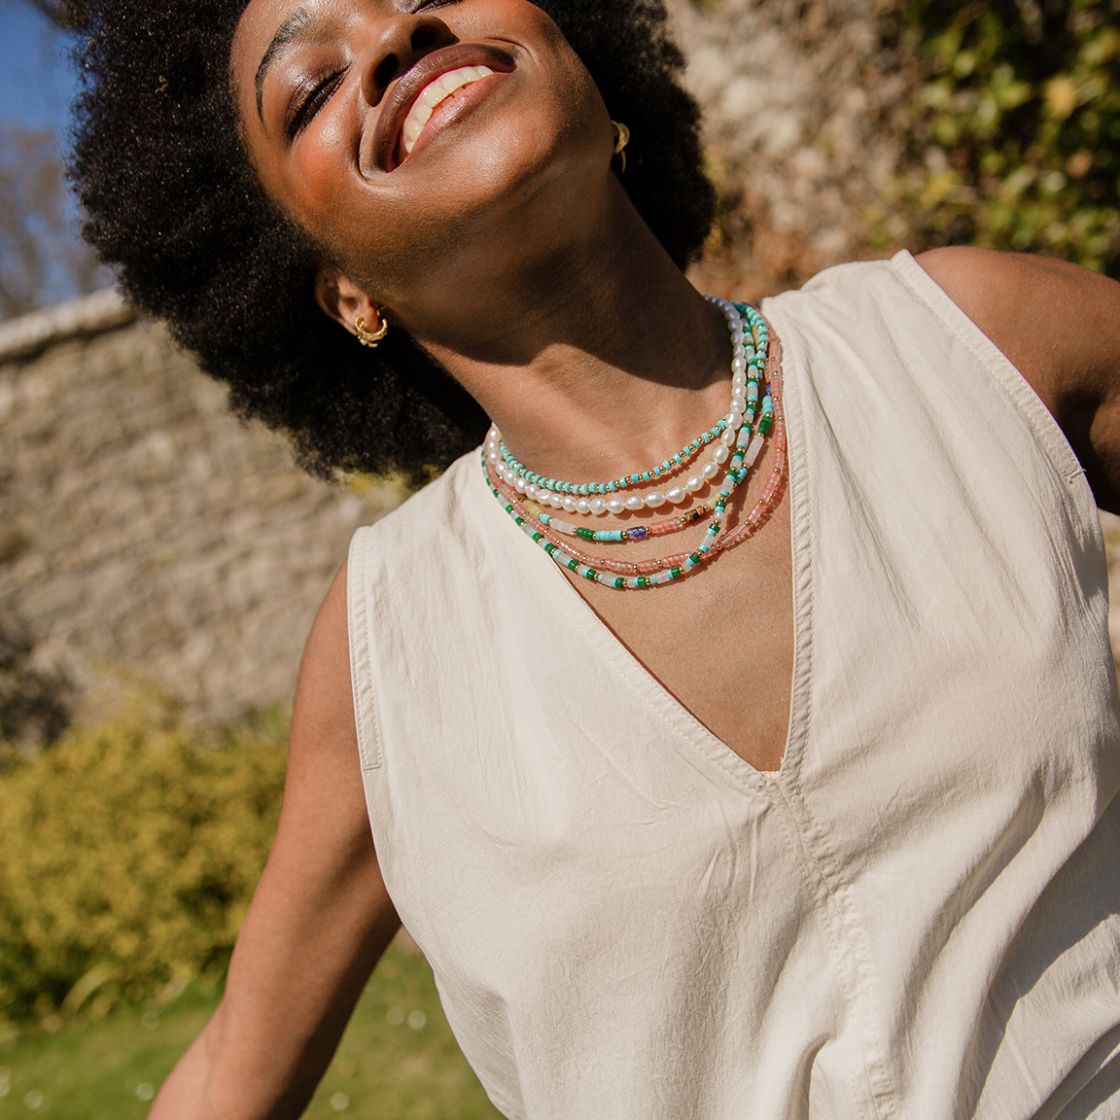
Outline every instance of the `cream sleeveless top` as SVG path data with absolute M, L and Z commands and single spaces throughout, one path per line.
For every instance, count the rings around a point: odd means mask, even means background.
M 842 264 L 762 306 L 783 341 L 794 567 L 795 661 L 787 748 L 780 772 L 758 773 L 706 729 L 621 645 L 548 557 L 513 525 L 485 486 L 477 454 L 469 454 L 398 510 L 353 535 L 348 570 L 350 654 L 362 773 L 374 841 L 392 901 L 432 966 L 451 1028 L 497 1109 L 512 1120 L 903 1120 L 1120 1117 L 1120 732 L 1107 625 L 1106 568 L 1098 514 L 1083 472 L 1058 426 L 1019 373 L 906 252 L 887 262 Z

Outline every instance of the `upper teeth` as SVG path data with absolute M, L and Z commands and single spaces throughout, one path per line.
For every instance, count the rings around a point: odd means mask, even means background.
M 410 153 L 417 139 L 438 105 L 455 91 L 470 83 L 493 74 L 494 70 L 484 65 L 462 67 L 445 73 L 425 87 L 413 104 L 405 120 L 402 131 L 403 148 L 406 155 Z

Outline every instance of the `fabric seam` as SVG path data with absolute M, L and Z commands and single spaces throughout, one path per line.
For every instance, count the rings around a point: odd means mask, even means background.
M 769 310 L 762 313 L 774 322 L 783 351 L 782 382 L 787 443 L 787 491 L 790 504 L 790 536 L 794 629 L 794 669 L 791 689 L 787 751 L 777 771 L 772 773 L 771 781 L 799 780 L 807 748 L 811 710 L 815 637 L 814 552 L 815 543 L 811 518 L 810 485 L 808 477 L 808 452 L 801 399 L 801 382 L 790 374 L 791 369 L 804 377 L 806 369 L 800 342 L 779 307 L 777 320 Z
M 356 720 L 356 729 L 360 760 L 363 773 L 379 770 L 382 764 L 381 736 L 375 699 L 372 694 L 373 686 L 369 645 L 369 606 L 366 582 L 366 552 L 368 527 L 361 527 L 353 535 L 350 546 L 347 571 L 348 637 L 352 694 Z
M 803 822 L 801 834 L 805 849 L 837 910 L 836 920 L 844 932 L 847 944 L 833 944 L 843 960 L 845 950 L 853 952 L 856 960 L 855 979 L 857 999 L 852 1002 L 857 1008 L 872 1055 L 867 1070 L 871 1098 L 876 1117 L 888 1119 L 897 1116 L 898 1094 L 872 1017 L 862 1010 L 864 1006 L 875 1005 L 873 973 L 862 929 L 851 896 L 851 885 L 839 871 L 839 863 L 830 847 L 827 834 L 815 819 L 801 791 L 795 784 L 781 784 L 782 799 L 791 816 Z
M 896 1115 L 897 1094 L 892 1085 L 872 1018 L 864 1008 L 867 1002 L 874 1003 L 865 946 L 847 896 L 847 885 L 835 871 L 836 863 L 820 827 L 809 810 L 801 789 L 802 770 L 813 722 L 812 670 L 814 657 L 816 605 L 813 591 L 815 539 L 811 517 L 811 482 L 809 476 L 809 448 L 801 386 L 809 382 L 808 365 L 799 335 L 791 329 L 781 304 L 763 311 L 778 329 L 787 360 L 783 370 L 786 401 L 787 451 L 791 464 L 796 456 L 797 470 L 790 469 L 791 530 L 800 531 L 802 552 L 791 545 L 796 577 L 795 595 L 805 588 L 804 609 L 799 613 L 793 698 L 802 697 L 801 710 L 791 713 L 791 721 L 798 720 L 797 735 L 791 727 L 788 764 L 771 777 L 786 812 L 777 814 L 788 837 L 791 821 L 796 827 L 800 850 L 793 852 L 800 865 L 812 868 L 829 941 L 846 998 L 862 1023 L 865 1042 L 863 1085 L 852 1080 L 856 1098 L 867 1101 L 873 1114 L 882 1120 Z M 848 951 L 853 949 L 857 959 L 854 974 L 844 966 Z
M 939 317 L 955 337 L 965 345 L 1002 386 L 1013 404 L 1035 433 L 1046 454 L 1051 467 L 1069 483 L 1077 484 L 1078 478 L 1089 489 L 1084 470 L 1060 425 L 1022 373 L 1007 356 L 923 268 L 910 253 L 903 251 L 887 262 L 916 297 Z

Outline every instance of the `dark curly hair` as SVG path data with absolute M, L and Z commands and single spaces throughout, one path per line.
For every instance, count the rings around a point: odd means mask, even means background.
M 362 349 L 319 310 L 312 296 L 313 275 L 326 256 L 266 197 L 241 146 L 228 70 L 229 49 L 245 0 L 185 0 L 157 5 L 128 0 L 80 0 L 76 16 L 85 33 L 77 54 L 84 84 L 75 107 L 73 178 L 86 213 L 84 234 L 105 261 L 117 266 L 124 293 L 139 309 L 168 322 L 177 341 L 196 356 L 205 372 L 228 383 L 233 410 L 290 434 L 299 466 L 326 479 L 351 471 L 378 473 L 399 469 L 416 482 L 481 442 L 487 422 L 480 408 L 437 362 L 397 328 L 375 353 Z M 648 225 L 681 268 L 698 256 L 714 216 L 715 192 L 702 171 L 698 106 L 679 83 L 684 58 L 669 39 L 662 0 L 539 0 L 588 68 L 613 116 L 627 122 L 633 133 L 624 185 Z

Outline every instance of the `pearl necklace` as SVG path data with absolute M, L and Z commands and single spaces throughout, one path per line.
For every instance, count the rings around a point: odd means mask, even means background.
M 607 482 L 574 482 L 547 477 L 525 467 L 508 448 L 495 424 L 486 438 L 488 457 L 498 477 L 538 504 L 572 513 L 601 515 L 655 509 L 667 503 L 680 506 L 715 480 L 734 450 L 742 425 L 750 426 L 759 402 L 759 376 L 766 360 L 770 329 L 756 308 L 712 297 L 707 298 L 724 312 L 733 346 L 731 396 L 728 413 L 661 463 L 641 471 L 629 472 Z M 620 496 L 619 491 L 668 477 L 685 467 L 707 444 L 717 443 L 710 460 L 683 483 L 664 492 L 656 490 L 646 495 Z
M 629 562 L 588 555 L 572 544 L 563 540 L 529 510 L 529 505 L 504 483 L 487 477 L 490 487 L 518 526 L 536 543 L 549 552 L 549 544 L 556 546 L 549 553 L 556 562 L 588 579 L 593 578 L 579 567 L 573 568 L 570 561 L 574 559 L 584 568 L 600 573 L 604 571 L 626 576 L 651 576 L 667 569 L 680 568 L 678 575 L 665 577 L 650 586 L 656 586 L 682 576 L 691 554 L 682 553 L 660 558 Z M 776 508 L 784 491 L 785 473 L 787 464 L 784 422 L 781 412 L 780 387 L 777 379 L 771 384 L 777 419 L 773 442 L 774 462 L 766 483 L 750 513 L 731 531 L 717 540 L 711 551 L 712 555 L 724 551 L 750 536 L 765 524 Z M 594 580 L 617 589 L 639 586 L 622 580 L 600 579 L 597 575 Z M 693 520 L 700 520 L 715 507 L 702 507 L 685 516 Z
M 556 519 L 540 519 L 523 502 L 522 495 L 541 505 L 541 496 L 551 489 L 528 479 L 532 472 L 522 474 L 504 460 L 499 432 L 493 427 L 484 446 L 481 464 L 488 486 L 512 520 L 560 566 L 586 579 L 617 590 L 641 590 L 659 587 L 688 575 L 709 559 L 751 535 L 767 521 L 782 496 L 786 465 L 785 428 L 781 408 L 780 344 L 769 347 L 769 327 L 756 309 L 715 300 L 725 309 L 734 348 L 732 408 L 721 431 L 721 448 L 728 452 L 730 463 L 711 511 L 715 514 L 693 552 L 632 563 L 588 556 L 556 536 Z M 756 461 L 765 437 L 773 430 L 776 456 L 771 475 L 756 505 L 734 530 L 721 537 L 725 507 Z M 647 527 L 644 533 L 624 528 L 593 532 L 564 522 L 562 526 L 579 538 L 619 543 L 653 535 Z M 586 502 L 586 512 L 600 512 L 582 498 L 582 487 L 607 487 L 608 483 L 567 484 L 558 480 L 545 480 L 574 490 L 564 491 L 576 511 L 585 512 L 576 505 L 575 492 Z M 766 368 L 768 389 L 762 403 L 762 415 L 752 440 L 751 427 L 755 413 L 760 369 Z M 634 495 L 621 508 L 655 508 L 649 501 Z M 685 525 L 704 516 L 687 514 L 673 520 Z M 659 495 L 656 505 L 663 505 L 668 496 Z M 749 379 L 756 391 L 747 393 Z M 725 430 L 734 437 L 728 441 L 722 433 Z M 592 489 L 586 492 L 600 494 L 605 491 Z M 636 481 L 653 481 L 639 476 Z

